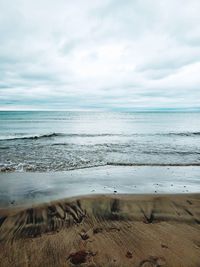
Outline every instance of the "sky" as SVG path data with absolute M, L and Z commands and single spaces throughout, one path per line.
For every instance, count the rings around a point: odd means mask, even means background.
M 78 110 L 123 110 L 146 109 L 177 109 L 200 108 L 200 0 L 194 0 L 64 0 L 0 0 L 0 110 L 53 109 Z

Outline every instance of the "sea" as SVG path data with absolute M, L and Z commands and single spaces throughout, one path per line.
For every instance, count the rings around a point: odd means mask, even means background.
M 0 172 L 49 172 L 66 171 L 85 168 L 92 168 L 101 166 L 200 166 L 200 112 L 113 112 L 69 111 L 0 111 Z

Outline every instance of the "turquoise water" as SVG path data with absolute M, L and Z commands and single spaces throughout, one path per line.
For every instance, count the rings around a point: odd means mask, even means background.
M 112 165 L 176 165 L 180 166 L 189 165 L 200 165 L 200 113 L 172 113 L 168 112 L 152 113 L 143 112 L 145 113 L 95 112 L 39 111 L 10 112 L 0 111 L 0 172 L 33 172 L 60 171 L 88 167 Z

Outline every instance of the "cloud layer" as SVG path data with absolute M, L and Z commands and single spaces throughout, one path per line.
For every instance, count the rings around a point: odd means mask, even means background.
M 33 0 L 0 0 L 0 109 L 89 109 L 128 110 L 140 108 L 200 108 L 200 18 L 199 14 L 200 6 L 200 0 L 150 0 L 143 1 L 139 0 L 76 0 L 72 1 L 66 0 Z

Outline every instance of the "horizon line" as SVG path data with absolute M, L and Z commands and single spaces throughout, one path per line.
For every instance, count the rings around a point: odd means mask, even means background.
M 200 111 L 200 107 L 192 107 L 194 108 L 188 107 L 189 108 L 184 107 L 186 108 L 136 108 L 130 109 L 126 108 L 122 109 L 107 109 L 101 108 L 83 109 L 30 109 L 32 108 L 28 109 L 1 109 L 0 107 L 0 112 L 4 112 L 9 111 L 7 112 L 14 111 L 19 111 L 17 112 L 24 111 L 46 111 L 56 111 L 81 112 L 91 112 L 89 111 L 96 112 L 94 111 L 99 112 L 153 112 L 151 111 L 157 112 L 161 112 L 180 111 L 184 112 L 185 111 Z

